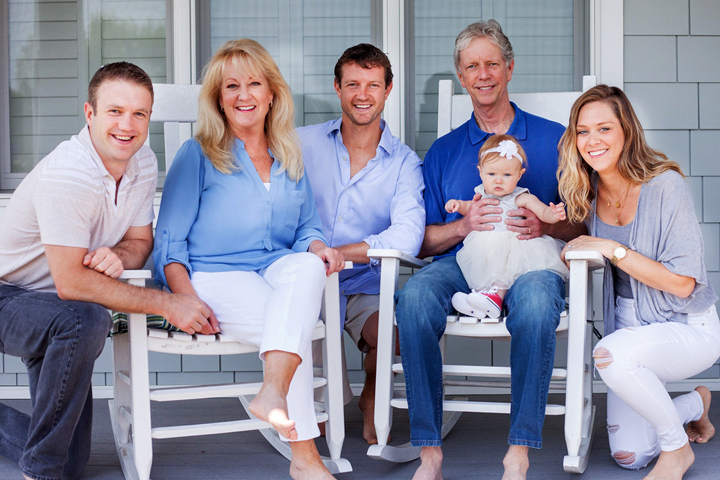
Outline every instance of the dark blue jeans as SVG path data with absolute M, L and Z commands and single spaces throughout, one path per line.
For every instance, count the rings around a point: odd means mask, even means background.
M 442 446 L 441 432 L 443 408 L 442 360 L 438 342 L 444 333 L 447 314 L 452 311 L 451 298 L 456 291 L 469 292 L 469 288 L 453 255 L 436 260 L 413 275 L 404 287 L 396 293 L 396 314 L 406 386 L 411 430 L 411 442 L 413 446 Z M 541 436 L 555 352 L 555 332 L 564 306 L 565 284 L 559 275 L 548 271 L 535 271 L 521 276 L 507 292 L 504 301 L 509 313 L 506 324 L 511 336 L 511 406 L 509 444 L 540 448 L 542 444 Z
M 28 416 L 0 403 L 0 455 L 18 463 L 23 473 L 30 478 L 41 480 L 75 479 L 81 475 L 90 455 L 92 418 L 91 380 L 95 361 L 101 352 L 112 323 L 109 312 L 101 305 L 74 301 L 62 301 L 55 293 L 37 292 L 10 285 L 0 285 L 0 352 L 20 357 L 27 367 L 32 407 L 32 414 Z

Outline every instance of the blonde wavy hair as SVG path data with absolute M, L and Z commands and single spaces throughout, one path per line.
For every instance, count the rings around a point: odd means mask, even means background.
M 568 219 L 574 223 L 583 221 L 589 215 L 593 201 L 597 194 L 592 185 L 591 178 L 593 170 L 582 158 L 577 148 L 577 123 L 580 110 L 585 106 L 594 102 L 601 102 L 609 105 L 623 129 L 625 144 L 618 160 L 617 167 L 623 177 L 635 183 L 644 183 L 669 170 L 675 171 L 683 175 L 678 163 L 669 160 L 665 154 L 650 147 L 646 142 L 643 129 L 628 98 L 620 88 L 600 84 L 586 91 L 572 105 L 568 126 L 559 143 L 559 167 L 557 172 L 559 193 L 566 205 Z
M 249 39 L 241 39 L 227 42 L 215 52 L 204 68 L 202 86 L 199 98 L 199 114 L 195 138 L 199 143 L 204 153 L 216 169 L 225 174 L 229 174 L 240 169 L 232 151 L 235 138 L 220 107 L 221 89 L 227 63 L 239 70 L 266 80 L 274 98 L 265 119 L 265 132 L 270 150 L 281 165 L 280 171 L 286 171 L 290 179 L 297 182 L 304 174 L 300 142 L 294 127 L 294 106 L 290 89 L 272 58 L 265 48 L 256 41 Z

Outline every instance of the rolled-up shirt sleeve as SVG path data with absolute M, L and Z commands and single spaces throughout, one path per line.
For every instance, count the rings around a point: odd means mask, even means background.
M 397 249 L 409 255 L 415 256 L 419 253 L 425 231 L 425 210 L 423 197 L 424 183 L 421 161 L 414 152 L 410 152 L 402 160 L 403 164 L 399 174 L 391 204 L 391 225 L 385 230 L 377 234 L 369 235 L 363 239 L 371 249 Z M 371 259 L 370 264 L 376 264 L 380 261 Z
M 204 174 L 203 157 L 194 151 L 190 143 L 186 142 L 181 148 L 174 160 L 165 182 L 155 235 L 155 243 L 153 255 L 156 281 L 167 287 L 167 282 L 164 270 L 165 266 L 171 263 L 181 263 L 191 275 L 192 271 L 189 259 L 188 236 L 197 216 Z
M 291 250 L 297 252 L 306 252 L 311 244 L 314 240 L 319 240 L 327 245 L 328 243 L 323 234 L 322 229 L 322 224 L 316 206 L 310 183 L 307 179 L 307 175 L 304 175 L 298 182 L 298 189 L 304 193 L 304 198 L 300 208 L 300 213 L 297 227 L 295 233 L 295 239 Z

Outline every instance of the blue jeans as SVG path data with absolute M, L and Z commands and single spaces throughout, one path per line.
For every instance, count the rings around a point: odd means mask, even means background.
M 92 418 L 91 380 L 95 361 L 103 349 L 107 335 L 112 325 L 111 317 L 105 308 L 97 304 L 61 300 L 55 293 L 37 292 L 6 284 L 0 286 L 0 352 L 21 357 L 27 368 L 32 406 L 30 417 L 0 402 L 0 455 L 18 463 L 23 473 L 30 478 L 41 480 L 75 479 L 81 475 L 90 455 Z
M 447 314 L 452 311 L 451 298 L 457 291 L 470 292 L 468 286 L 454 256 L 448 256 L 436 260 L 413 275 L 402 290 L 396 293 L 396 316 L 400 341 L 400 347 L 405 377 L 411 430 L 411 442 L 413 446 L 442 446 L 441 432 L 443 408 L 442 359 L 438 343 L 445 330 Z M 511 336 L 511 406 L 509 444 L 540 448 L 542 444 L 541 436 L 555 352 L 555 331 L 564 307 L 565 284 L 559 275 L 548 271 L 534 271 L 521 276 L 507 292 L 504 301 L 509 313 L 506 324 Z

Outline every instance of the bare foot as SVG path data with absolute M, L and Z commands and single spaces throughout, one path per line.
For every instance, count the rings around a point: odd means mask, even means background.
M 374 386 L 373 389 L 368 393 L 364 387 L 360 397 L 358 405 L 363 414 L 363 438 L 371 445 L 378 444 L 374 421 L 375 404 L 374 391 Z M 391 435 L 388 434 L 387 442 L 391 442 Z
M 412 480 L 443 480 L 442 469 L 442 462 L 443 456 L 441 447 L 423 447 L 421 450 L 421 464 L 415 473 Z
M 312 439 L 298 442 L 291 442 L 292 458 L 289 472 L 291 477 L 295 480 L 327 480 L 335 478 L 325 466 L 316 448 L 315 442 Z
M 258 393 L 248 406 L 248 409 L 258 418 L 269 423 L 283 436 L 291 441 L 297 440 L 298 436 L 295 426 L 295 422 L 288 418 L 286 397 L 279 391 L 267 383 L 263 383 L 263 385 Z
M 672 451 L 663 451 L 658 458 L 656 465 L 643 480 L 682 480 L 684 474 L 694 462 L 695 457 L 689 442 L 679 449 Z
M 695 390 L 701 395 L 704 408 L 702 416 L 699 420 L 688 423 L 687 428 L 686 429 L 689 441 L 699 443 L 706 443 L 715 435 L 715 428 L 709 419 L 709 410 L 712 397 L 711 393 L 707 387 L 703 386 L 698 386 Z
M 511 445 L 503 460 L 504 472 L 502 480 L 525 480 L 529 466 L 529 462 L 528 453 L 529 447 L 516 445 Z

